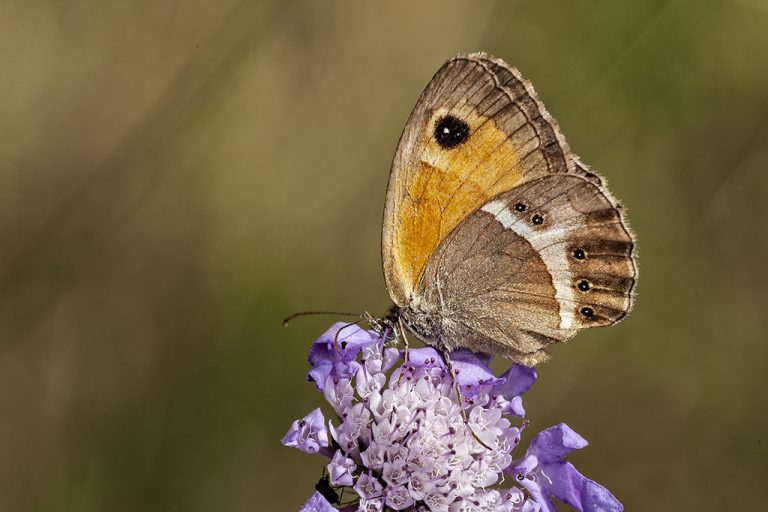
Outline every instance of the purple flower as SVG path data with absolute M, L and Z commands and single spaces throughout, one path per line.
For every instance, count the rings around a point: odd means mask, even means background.
M 352 486 L 354 482 L 352 474 L 356 468 L 356 466 L 353 460 L 344 456 L 343 452 L 338 449 L 335 453 L 331 462 L 327 467 L 330 478 L 330 483 L 335 486 Z
M 553 497 L 583 512 L 620 511 L 622 506 L 606 489 L 581 475 L 564 457 L 574 449 L 585 447 L 587 442 L 563 423 L 537 434 L 524 456 L 512 455 L 528 422 L 518 420 L 525 415 L 520 395 L 530 389 L 537 377 L 533 369 L 515 363 L 498 378 L 488 369 L 489 358 L 463 350 L 451 353 L 455 383 L 441 355 L 431 347 L 410 350 L 407 362 L 402 351 L 386 346 L 380 336 L 355 325 L 336 323 L 313 344 L 309 357 L 311 368 L 308 377 L 323 394 L 339 418 L 326 422 L 319 408 L 292 425 L 282 442 L 310 453 L 321 453 L 332 459 L 327 466 L 331 487 L 344 490 L 345 510 L 374 511 L 392 510 L 453 512 L 474 511 L 554 512 Z M 316 492 L 301 510 L 309 511 L 339 510 Z M 461 391 L 461 401 L 456 393 L 456 384 Z
M 585 477 L 570 463 L 562 460 L 572 451 L 587 446 L 587 441 L 565 424 L 563 423 L 543 431 L 534 438 L 524 457 L 508 470 L 535 498 L 545 512 L 557 512 L 549 497 L 554 497 L 580 511 L 589 512 L 618 512 L 623 510 L 621 503 L 604 487 Z
M 316 340 L 310 350 L 308 360 L 312 367 L 306 380 L 315 382 L 318 389 L 322 391 L 329 377 L 342 378 L 350 376 L 360 367 L 356 360 L 359 353 L 366 347 L 373 346 L 380 342 L 380 337 L 371 331 L 367 331 L 356 325 L 337 322 Z
M 325 425 L 325 419 L 319 407 L 302 419 L 294 421 L 281 442 L 286 446 L 295 447 L 307 453 L 315 453 L 320 452 L 326 454 L 330 453 L 328 439 L 328 435 Z

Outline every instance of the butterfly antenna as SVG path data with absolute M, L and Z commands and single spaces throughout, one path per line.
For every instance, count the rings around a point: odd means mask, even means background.
M 356 325 L 365 320 L 365 318 L 361 318 L 361 319 L 354 322 L 347 323 L 339 329 L 337 331 L 334 338 L 334 343 L 333 341 L 334 346 L 337 351 L 342 350 L 338 341 L 340 335 L 343 330 Z
M 350 316 L 364 318 L 364 315 L 359 313 L 340 312 L 330 311 L 302 311 L 290 315 L 283 320 L 283 325 L 287 326 L 289 322 L 298 317 L 304 316 L 315 315 L 323 315 L 346 316 Z

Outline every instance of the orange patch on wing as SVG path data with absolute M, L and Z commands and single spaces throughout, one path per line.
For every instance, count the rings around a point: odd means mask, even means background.
M 408 194 L 397 214 L 399 218 L 394 238 L 394 255 L 402 282 L 406 284 L 406 295 L 416 288 L 431 254 L 448 233 L 465 217 L 496 195 L 512 188 L 522 181 L 522 175 L 517 154 L 509 138 L 490 121 L 477 117 L 471 128 L 472 134 L 466 142 L 456 148 L 445 150 L 430 137 L 431 133 L 424 134 L 429 138 L 419 169 L 415 170 L 407 190 Z

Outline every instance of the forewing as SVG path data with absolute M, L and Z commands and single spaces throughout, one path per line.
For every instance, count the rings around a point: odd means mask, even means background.
M 397 149 L 390 174 L 383 225 L 382 253 L 387 287 L 394 302 L 403 307 L 417 288 L 431 255 L 445 237 L 467 216 L 495 196 L 516 186 L 547 175 L 574 172 L 574 163 L 554 120 L 548 115 L 529 82 L 522 78 L 517 70 L 483 53 L 453 58 L 437 72 L 420 97 L 406 125 Z M 466 136 L 444 142 L 437 133 L 449 117 L 466 124 Z
M 636 274 L 634 243 L 619 206 L 595 177 L 562 174 L 543 177 L 498 195 L 467 217 L 440 245 L 430 261 L 419 288 L 425 309 L 440 309 L 446 343 L 505 356 L 530 365 L 546 358 L 544 350 L 551 343 L 566 340 L 582 329 L 613 324 L 621 320 L 631 308 Z

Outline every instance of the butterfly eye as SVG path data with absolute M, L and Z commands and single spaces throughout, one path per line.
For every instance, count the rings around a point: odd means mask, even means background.
M 447 115 L 438 120 L 435 126 L 434 137 L 438 144 L 445 149 L 451 149 L 465 142 L 469 136 L 469 126 L 466 122 L 451 115 Z
M 540 225 L 544 222 L 544 218 L 542 215 L 538 214 L 534 214 L 531 218 L 531 222 L 535 225 Z
M 584 316 L 588 318 L 592 318 L 594 316 L 594 312 L 592 308 L 587 307 L 583 307 L 580 309 L 580 313 Z
M 520 212 L 524 212 L 526 209 L 526 205 L 522 202 L 517 202 L 514 207 L 516 211 Z
M 590 284 L 589 282 L 585 280 L 581 280 L 577 285 L 579 290 L 583 292 L 587 292 L 590 288 Z

